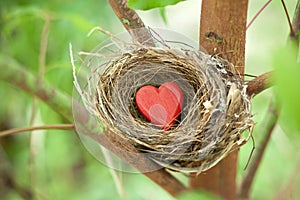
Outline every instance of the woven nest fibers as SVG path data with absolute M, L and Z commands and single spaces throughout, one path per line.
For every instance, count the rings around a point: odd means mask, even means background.
M 246 142 L 251 134 L 253 123 L 251 119 L 250 104 L 249 98 L 246 94 L 246 88 L 240 76 L 234 71 L 234 67 L 226 61 L 197 50 L 172 48 L 167 45 L 152 47 L 141 45 L 135 45 L 129 50 L 123 52 L 112 58 L 99 70 L 93 75 L 95 91 L 87 94 L 92 94 L 94 98 L 87 98 L 89 106 L 104 127 L 104 134 L 118 134 L 135 146 L 140 152 L 145 154 L 162 166 L 174 170 L 184 172 L 195 172 L 199 173 L 212 167 L 232 151 L 238 148 Z M 174 82 L 181 88 L 183 95 L 183 104 L 180 114 L 172 127 L 168 130 L 164 130 L 146 120 L 137 108 L 135 97 L 138 90 L 142 87 L 148 85 L 158 87 L 166 82 Z M 247 129 L 251 130 L 245 134 L 241 134 Z M 89 56 L 89 63 L 93 57 L 93 56 Z

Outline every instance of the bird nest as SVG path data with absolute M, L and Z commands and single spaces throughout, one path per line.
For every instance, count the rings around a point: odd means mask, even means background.
M 253 125 L 251 118 L 250 98 L 246 95 L 246 88 L 241 77 L 232 64 L 225 60 L 208 54 L 180 41 L 167 41 L 156 31 L 150 30 L 153 47 L 123 38 L 114 37 L 92 53 L 88 53 L 88 57 L 85 59 L 84 66 L 91 68 L 92 73 L 85 90 L 79 90 L 86 107 L 98 120 L 105 134 L 116 134 L 127 140 L 137 149 L 162 166 L 173 170 L 185 172 L 195 172 L 199 173 L 212 167 L 232 151 L 240 147 L 249 139 Z M 174 82 L 181 88 L 183 95 L 183 102 L 181 112 L 170 129 L 165 130 L 148 121 L 140 112 L 137 107 L 135 99 L 137 91 L 144 86 L 149 85 L 157 87 L 166 82 Z M 250 130 L 246 134 L 242 134 L 246 129 Z

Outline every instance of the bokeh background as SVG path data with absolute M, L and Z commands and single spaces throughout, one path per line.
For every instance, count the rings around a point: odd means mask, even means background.
M 133 173 L 117 173 L 120 180 L 119 184 L 115 182 L 108 168 L 88 153 L 74 131 L 50 130 L 52 131 L 37 131 L 32 134 L 27 132 L 7 137 L 0 138 L 0 199 L 11 200 L 23 199 L 22 192 L 27 191 L 32 191 L 36 199 L 102 199 L 118 199 L 125 198 L 135 200 L 145 199 L 172 200 L 171 196 L 141 174 Z M 96 33 L 87 38 L 87 33 L 94 27 L 98 25 L 114 34 L 125 31 L 106 0 L 88 0 L 84 1 L 74 0 L 53 0 L 49 1 L 33 0 L 0 0 L 0 54 L 19 63 L 27 70 L 37 75 L 39 71 L 41 36 L 45 23 L 49 20 L 49 31 L 46 57 L 44 79 L 67 95 L 72 96 L 73 86 L 72 69 L 69 56 L 69 43 L 73 43 L 73 52 L 90 51 L 108 37 L 104 34 Z M 300 199 L 300 191 L 294 188 L 300 188 L 300 180 L 299 173 L 295 173 L 295 168 L 299 167 L 300 151 L 300 133 L 293 116 L 284 108 L 271 139 L 256 177 L 251 198 L 256 199 L 267 199 L 276 198 L 277 192 L 291 183 L 292 195 L 288 195 L 286 199 Z M 247 31 L 246 56 L 246 73 L 253 75 L 258 75 L 271 70 L 275 67 L 278 57 L 285 62 L 286 57 L 281 58 L 279 53 L 286 44 L 288 39 L 289 29 L 286 16 L 279 0 L 271 2 L 268 6 Z M 33 101 L 36 101 L 36 114 L 33 125 L 67 123 L 64 119 L 41 101 L 33 100 L 32 96 L 0 80 L 0 130 L 29 126 L 31 121 Z M 159 9 L 138 12 L 145 24 L 151 27 L 167 28 L 185 35 L 198 41 L 201 0 L 189 0 L 165 8 L 166 20 L 165 22 Z M 255 140 L 259 140 L 264 119 L 268 112 L 268 104 L 272 101 L 277 102 L 282 93 L 277 94 L 275 89 L 275 95 L 273 89 L 269 89 L 253 99 L 253 112 L 256 125 L 253 135 Z M 241 179 L 253 145 L 250 140 L 240 151 L 238 178 Z M 259 0 L 249 0 L 248 20 L 252 18 L 265 3 Z M 297 0 L 286 0 L 287 8 L 292 17 Z M 8 173 L 12 175 L 15 185 L 4 179 Z M 187 183 L 187 177 L 178 174 L 183 181 Z M 0 66 L 0 71 L 11 69 Z M 120 196 L 117 190 L 124 191 Z M 80 64 L 80 59 L 75 61 Z

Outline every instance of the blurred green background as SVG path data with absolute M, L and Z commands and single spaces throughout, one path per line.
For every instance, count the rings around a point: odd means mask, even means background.
M 91 37 L 87 37 L 87 33 L 95 26 L 99 26 L 113 33 L 118 33 L 124 30 L 106 0 L 90 0 L 82 1 L 74 0 L 52 1 L 30 0 L 0 0 L 0 54 L 21 64 L 27 70 L 38 75 L 39 67 L 41 37 L 46 21 L 50 19 L 47 50 L 46 54 L 44 79 L 71 98 L 73 87 L 72 69 L 69 56 L 69 43 L 73 44 L 73 53 L 81 50 L 90 51 L 108 36 L 96 32 Z M 292 181 L 292 195 L 288 195 L 286 199 L 299 199 L 300 177 L 293 171 L 300 157 L 299 146 L 300 141 L 299 120 L 300 112 L 291 112 L 291 110 L 298 111 L 294 105 L 298 104 L 295 100 L 300 98 L 300 84 L 298 78 L 299 66 L 293 60 L 293 50 L 285 48 L 289 32 L 288 24 L 280 1 L 273 1 L 264 11 L 247 31 L 246 58 L 246 74 L 258 75 L 274 68 L 278 70 L 276 82 L 283 83 L 275 88 L 275 95 L 271 88 L 253 99 L 253 111 L 255 124 L 254 139 L 259 139 L 264 117 L 266 116 L 269 102 L 273 101 L 280 102 L 283 106 L 283 110 L 257 175 L 253 189 L 252 199 L 269 199 Z M 92 157 L 82 145 L 74 131 L 36 131 L 33 136 L 28 133 L 23 133 L 13 136 L 0 138 L 0 176 L 5 177 L 10 174 L 17 183 L 11 183 L 0 177 L 0 199 L 11 200 L 23 199 L 21 195 L 26 196 L 26 191 L 32 191 L 36 199 L 121 199 L 114 181 L 107 167 Z M 186 35 L 196 41 L 198 40 L 200 9 L 201 0 L 190 0 L 165 8 L 167 23 L 162 19 L 159 9 L 138 12 L 147 26 L 168 28 Z M 0 130 L 29 126 L 32 113 L 33 97 L 7 83 L 0 80 Z M 171 196 L 141 174 L 119 173 L 122 183 L 126 198 L 135 200 L 144 199 L 172 200 Z M 38 100 L 34 100 L 37 104 L 37 114 L 34 121 L 34 125 L 67 123 L 68 122 L 46 105 Z M 251 140 L 240 151 L 238 178 L 242 177 L 252 146 Z M 250 0 L 249 5 L 248 19 L 252 18 L 258 10 L 262 7 L 264 2 L 257 0 Z M 296 0 L 290 0 L 286 3 L 291 17 L 295 8 Z M 0 65 L 0 72 L 8 69 Z M 192 199 L 193 194 L 186 198 Z M 75 60 L 78 65 L 80 60 Z M 181 178 L 187 180 L 183 175 Z M 8 185 L 17 186 L 13 188 Z

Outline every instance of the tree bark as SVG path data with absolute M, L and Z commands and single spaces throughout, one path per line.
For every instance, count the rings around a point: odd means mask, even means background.
M 200 45 L 210 54 L 218 54 L 235 65 L 238 73 L 244 74 L 245 49 L 246 23 L 247 16 L 248 2 L 247 0 L 203 0 L 202 4 L 200 22 Z M 211 169 L 196 177 L 190 177 L 190 187 L 193 189 L 200 189 L 212 192 L 220 196 L 224 199 L 236 199 L 236 177 L 237 167 L 238 151 L 234 151 L 217 165 Z

